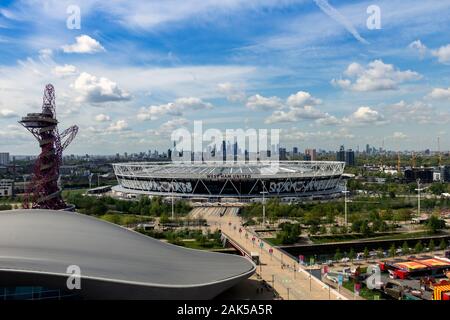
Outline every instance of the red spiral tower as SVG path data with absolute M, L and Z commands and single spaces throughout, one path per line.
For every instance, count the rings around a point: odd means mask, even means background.
M 39 143 L 41 151 L 34 165 L 32 180 L 29 184 L 25 194 L 23 204 L 24 208 L 61 210 L 67 207 L 61 196 L 61 189 L 58 183 L 60 166 L 62 162 L 62 151 L 72 142 L 78 131 L 78 126 L 73 126 L 65 130 L 60 134 L 58 130 L 58 121 L 56 117 L 55 92 L 53 85 L 49 84 L 45 88 L 41 113 L 30 113 L 19 121 L 27 130 L 33 134 Z

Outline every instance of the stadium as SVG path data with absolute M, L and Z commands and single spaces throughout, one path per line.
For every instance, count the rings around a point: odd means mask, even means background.
M 259 162 L 228 162 L 156 163 L 114 163 L 113 168 L 119 184 L 112 189 L 115 194 L 131 196 L 140 194 L 155 196 L 185 198 L 200 201 L 213 201 L 217 202 L 234 200 L 245 202 L 258 202 L 264 197 L 277 197 L 283 200 L 295 201 L 303 198 L 318 199 L 333 197 L 341 193 L 341 181 L 345 163 L 333 161 L 297 161 Z

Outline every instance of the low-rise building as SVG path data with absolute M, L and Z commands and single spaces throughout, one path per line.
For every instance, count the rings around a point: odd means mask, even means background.
M 0 197 L 9 197 L 13 195 L 13 180 L 7 179 L 1 179 L 0 182 Z

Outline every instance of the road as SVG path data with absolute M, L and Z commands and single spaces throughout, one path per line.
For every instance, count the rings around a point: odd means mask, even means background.
M 239 216 L 233 215 L 223 215 L 207 214 L 211 211 L 205 210 L 203 216 L 211 227 L 216 227 L 221 229 L 223 234 L 248 252 L 258 252 L 260 257 L 260 264 L 257 269 L 257 274 L 275 289 L 282 298 L 286 300 L 346 300 L 347 298 L 326 284 L 322 282 L 310 274 L 304 267 L 299 265 L 294 259 L 275 247 L 260 239 L 257 234 L 243 227 Z M 261 241 L 263 245 L 261 249 L 260 245 Z

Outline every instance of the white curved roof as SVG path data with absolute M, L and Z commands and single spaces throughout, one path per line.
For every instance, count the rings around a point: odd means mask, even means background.
M 57 274 L 65 274 L 69 265 L 79 265 L 82 277 L 146 285 L 184 287 L 215 283 L 246 275 L 250 276 L 255 270 L 254 264 L 244 257 L 234 255 L 214 253 L 188 249 L 163 242 L 92 217 L 71 212 L 44 210 L 14 210 L 0 212 L 0 271 L 16 270 Z

